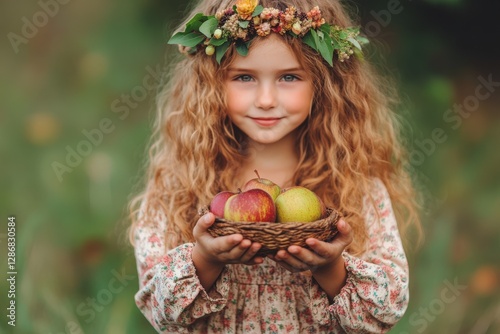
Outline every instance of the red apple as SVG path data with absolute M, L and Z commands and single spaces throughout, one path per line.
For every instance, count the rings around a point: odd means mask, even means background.
M 268 193 L 261 189 L 250 189 L 250 190 L 239 193 L 232 196 L 226 201 L 224 212 L 224 219 L 232 221 L 247 222 L 275 222 L 276 218 L 276 208 L 273 199 Z
M 277 214 L 277 222 L 311 222 L 320 219 L 325 215 L 326 209 L 324 204 L 320 198 L 312 191 L 304 187 L 296 186 L 282 190 L 284 191 L 277 197 L 275 202 Z
M 243 191 L 247 191 L 251 189 L 261 189 L 267 192 L 273 199 L 274 200 L 276 200 L 277 196 L 281 193 L 281 189 L 278 185 L 271 181 L 267 179 L 263 178 L 260 177 L 257 171 L 258 170 L 254 170 L 257 176 L 257 178 L 252 179 L 247 182 L 242 189 Z
M 230 197 L 236 194 L 236 193 L 228 191 L 222 191 L 215 195 L 212 200 L 209 207 L 211 212 L 218 218 L 223 218 L 224 216 L 224 208 L 226 203 L 229 198 Z

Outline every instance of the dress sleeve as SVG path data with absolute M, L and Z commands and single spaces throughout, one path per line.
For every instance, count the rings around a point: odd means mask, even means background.
M 371 205 L 370 201 L 365 200 L 365 215 L 369 238 L 367 251 L 359 258 L 344 251 L 343 255 L 347 271 L 347 281 L 341 291 L 334 299 L 332 304 L 328 306 L 328 299 L 325 293 L 316 285 L 317 291 L 313 291 L 313 298 L 318 319 L 322 322 L 334 321 L 335 327 L 339 327 L 348 333 L 386 333 L 404 316 L 409 300 L 409 287 L 408 266 L 388 192 L 382 182 L 377 179 L 374 183 L 374 191 L 372 195 L 376 206 Z
M 165 242 L 164 215 L 157 214 L 154 222 L 147 224 L 139 219 L 138 225 L 134 233 L 135 253 L 139 277 L 139 290 L 135 296 L 136 305 L 157 331 L 163 333 L 187 333 L 187 327 L 198 319 L 209 314 L 222 310 L 226 304 L 229 287 L 229 278 L 228 269 L 225 268 L 211 290 L 207 292 L 202 286 L 197 276 L 191 255 L 194 244 L 190 243 L 183 244 L 166 252 L 164 246 Z

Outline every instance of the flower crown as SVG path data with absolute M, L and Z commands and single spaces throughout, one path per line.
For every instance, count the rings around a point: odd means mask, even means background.
M 336 25 L 327 24 L 321 14 L 320 10 L 317 6 L 306 13 L 299 12 L 294 6 L 287 7 L 284 12 L 272 7 L 266 8 L 258 4 L 258 0 L 237 0 L 234 7 L 220 12 L 213 16 L 209 16 L 199 13 L 189 20 L 183 32 L 178 32 L 171 37 L 167 44 L 177 44 L 184 47 L 185 52 L 191 54 L 196 53 L 200 48 L 204 48 L 206 54 L 210 56 L 215 53 L 216 60 L 219 64 L 232 43 L 239 54 L 246 57 L 251 41 L 257 36 L 266 36 L 273 32 L 282 35 L 287 34 L 299 39 L 316 51 L 333 67 L 333 55 L 336 50 L 339 61 L 343 62 L 353 54 L 361 57 L 361 45 L 368 43 L 367 39 L 359 35 L 359 27 L 342 28 Z

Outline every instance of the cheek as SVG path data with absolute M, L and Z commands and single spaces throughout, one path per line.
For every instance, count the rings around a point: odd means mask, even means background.
M 229 115 L 230 116 L 236 114 L 234 113 L 238 113 L 241 108 L 238 98 L 234 95 L 227 94 L 226 103 L 227 112 Z
M 235 104 L 237 101 L 237 99 L 234 92 L 230 88 L 226 86 L 225 89 L 225 95 L 226 109 L 228 114 L 231 115 L 236 106 Z
M 313 95 L 312 91 L 306 90 L 302 90 L 288 97 L 288 102 L 290 109 L 295 113 L 300 114 L 304 113 L 304 114 L 308 115 L 312 106 Z
M 226 92 L 226 101 L 227 109 L 229 114 L 235 114 L 245 112 L 248 106 L 249 102 L 247 97 L 242 91 L 233 89 L 227 89 Z

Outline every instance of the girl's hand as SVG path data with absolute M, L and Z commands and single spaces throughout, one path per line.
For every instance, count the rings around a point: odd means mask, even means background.
M 252 243 L 249 239 L 244 239 L 241 234 L 236 234 L 213 238 L 207 230 L 215 222 L 215 216 L 211 213 L 207 213 L 198 220 L 193 231 L 193 235 L 196 241 L 196 244 L 193 250 L 193 257 L 196 256 L 206 262 L 218 266 L 226 264 L 235 264 L 239 263 L 251 265 L 254 264 L 260 264 L 264 261 L 262 257 L 255 257 L 256 253 L 260 250 L 261 246 L 259 243 Z
M 352 241 L 353 237 L 351 228 L 344 220 L 340 220 L 337 226 L 338 230 L 338 234 L 331 243 L 324 242 L 313 238 L 306 239 L 306 243 L 311 249 L 307 249 L 296 245 L 291 246 L 286 250 L 279 250 L 275 256 L 268 256 L 286 269 L 292 272 L 300 272 L 309 270 L 313 273 L 323 271 L 329 271 L 337 266 L 342 259 L 341 255 L 343 251 Z

